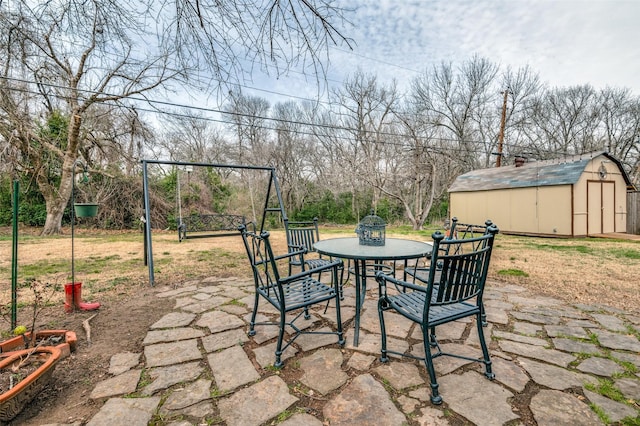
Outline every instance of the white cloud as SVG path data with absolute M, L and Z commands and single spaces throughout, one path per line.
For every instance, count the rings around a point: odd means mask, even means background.
M 640 0 L 358 0 L 337 0 L 338 5 L 355 11 L 345 16 L 354 26 L 345 28 L 345 35 L 355 40 L 353 52 L 347 52 L 344 46 L 330 49 L 330 85 L 339 87 L 346 77 L 359 69 L 377 75 L 379 82 L 387 84 L 395 78 L 402 89 L 418 73 L 443 61 L 458 64 L 478 54 L 504 66 L 518 67 L 529 65 L 550 87 L 589 84 L 597 88 L 609 86 L 631 88 L 635 95 L 640 95 L 640 53 L 636 45 L 640 37 Z M 279 79 L 254 75 L 254 85 L 277 92 L 314 98 L 318 93 L 316 79 L 293 73 Z M 282 100 L 276 96 L 271 96 L 272 101 Z M 260 96 L 270 97 L 263 93 L 255 92 Z

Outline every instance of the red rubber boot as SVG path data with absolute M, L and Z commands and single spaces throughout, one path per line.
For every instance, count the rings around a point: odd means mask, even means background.
M 64 285 L 65 295 L 65 299 L 64 308 L 66 313 L 70 313 L 74 311 L 74 285 L 73 283 L 69 283 Z
M 82 283 L 79 282 L 74 284 L 73 288 L 75 305 L 79 309 L 85 311 L 89 311 L 98 309 L 102 305 L 98 302 L 86 303 L 82 301 Z

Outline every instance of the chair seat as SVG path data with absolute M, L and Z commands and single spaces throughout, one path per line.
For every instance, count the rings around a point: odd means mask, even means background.
M 391 307 L 395 309 L 400 314 L 418 323 L 423 323 L 423 315 L 424 311 L 426 293 L 415 291 L 403 293 L 394 296 L 388 297 L 388 301 Z M 459 302 L 446 305 L 431 306 L 428 322 L 424 322 L 427 327 L 435 326 L 471 315 L 476 313 L 481 309 L 476 305 L 465 302 Z
M 334 298 L 336 294 L 335 289 L 320 282 L 312 278 L 307 278 L 282 285 L 282 287 L 285 299 L 284 303 L 286 312 L 294 310 Z M 283 308 L 280 301 L 276 296 L 278 290 L 276 285 L 265 287 L 258 287 L 258 292 L 264 296 L 270 303 L 279 310 Z
M 333 262 L 331 261 L 333 260 L 318 258 L 314 259 L 311 259 L 305 260 L 305 264 L 311 268 L 311 269 L 327 265 Z

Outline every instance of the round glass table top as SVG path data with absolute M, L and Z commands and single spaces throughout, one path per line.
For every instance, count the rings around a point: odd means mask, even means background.
M 422 257 L 430 254 L 432 250 L 432 244 L 418 241 L 394 238 L 386 238 L 384 246 L 375 246 L 361 245 L 358 237 L 345 237 L 343 238 L 334 238 L 318 241 L 314 244 L 314 248 L 321 254 L 342 258 L 349 259 L 384 260 L 407 259 Z

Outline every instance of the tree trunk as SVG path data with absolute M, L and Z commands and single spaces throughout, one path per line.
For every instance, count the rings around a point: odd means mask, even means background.
M 71 196 L 73 179 L 72 172 L 74 159 L 71 164 L 70 168 L 67 167 L 68 159 L 65 159 L 65 164 L 62 172 L 60 185 L 57 191 L 43 192 L 45 200 L 47 214 L 45 224 L 41 234 L 44 235 L 56 235 L 62 233 L 62 220 L 65 209 Z
M 50 190 L 45 190 L 46 183 L 38 184 L 44 196 L 46 205 L 47 215 L 42 235 L 54 235 L 62 233 L 62 220 L 65 208 L 71 196 L 73 188 L 74 170 L 74 165 L 78 155 L 78 149 L 80 137 L 81 116 L 76 112 L 69 121 L 68 128 L 67 148 L 64 155 L 60 184 L 57 190 L 49 186 Z

